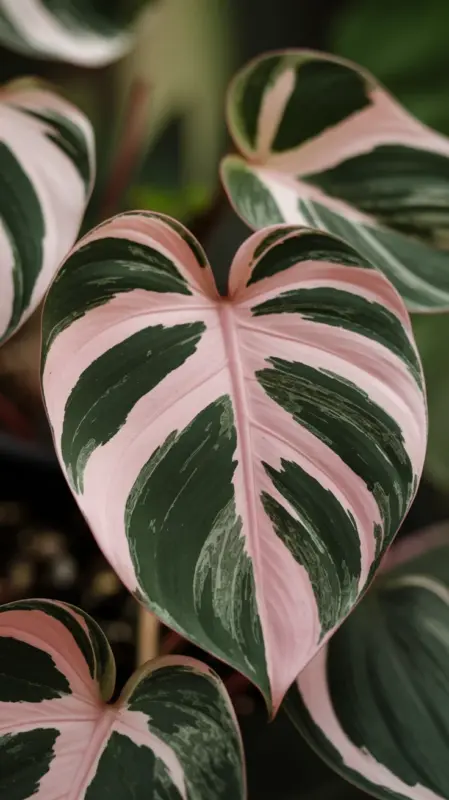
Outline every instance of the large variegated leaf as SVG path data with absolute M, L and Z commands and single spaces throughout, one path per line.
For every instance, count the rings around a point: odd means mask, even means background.
M 115 667 L 109 644 L 97 624 L 80 610 L 62 603 L 34 600 L 14 603 L 0 608 L 0 797 L 5 800 L 162 800 L 242 800 L 246 796 L 242 748 L 238 729 L 230 701 L 218 677 L 202 664 L 189 658 L 168 657 L 149 662 L 133 675 L 117 701 L 108 703 L 114 689 Z
M 220 299 L 203 252 L 188 232 L 169 218 L 137 211 L 113 219 L 83 238 L 63 265 L 47 295 L 43 320 L 43 388 L 57 452 L 76 497 L 102 549 L 128 588 L 167 624 L 244 673 L 261 688 L 270 707 L 276 709 L 289 685 L 357 600 L 408 509 L 421 472 L 426 440 L 426 415 L 421 372 L 406 311 L 394 288 L 347 244 L 322 232 L 276 226 L 255 234 L 237 252 L 230 271 L 228 297 Z
M 35 58 L 56 59 L 89 67 L 97 67 L 105 65 L 119 58 L 128 50 L 132 40 L 129 31 L 113 18 L 117 13 L 117 3 L 112 0 L 106 3 L 94 0 L 35 0 L 0 0 L 0 43 L 11 49 Z M 124 7 L 130 0 L 125 0 Z
M 390 278 L 413 311 L 431 311 L 449 308 L 449 230 L 449 140 L 426 127 L 404 110 L 375 80 L 369 73 L 342 59 L 308 51 L 292 51 L 265 55 L 251 63 L 238 74 L 231 86 L 228 103 L 228 118 L 230 130 L 243 156 L 228 156 L 222 164 L 223 181 L 236 210 L 250 226 L 257 228 L 282 222 L 313 226 L 341 236 Z
M 95 166 L 93 133 L 89 122 L 80 111 L 52 92 L 19 82 L 2 89 L 0 96 L 0 342 L 11 335 L 26 319 L 40 302 L 59 264 L 75 241 L 91 191 Z
M 292 720 L 311 745 L 337 772 L 379 798 L 409 798 L 413 800 L 435 800 L 449 797 L 449 765 L 447 754 L 449 735 L 449 546 L 438 547 L 404 563 L 404 557 L 422 548 L 418 538 L 391 559 L 394 568 L 377 580 L 366 596 L 331 640 L 301 674 L 287 696 L 286 708 Z M 431 531 L 429 543 L 437 542 L 448 538 L 447 531 Z

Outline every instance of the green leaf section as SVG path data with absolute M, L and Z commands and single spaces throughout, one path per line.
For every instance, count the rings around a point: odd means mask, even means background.
M 54 729 L 48 728 L 35 730 L 14 734 L 6 733 L 0 736 L 0 799 L 5 800 L 28 800 L 39 791 L 40 782 L 50 769 L 55 746 L 60 732 Z
M 62 452 L 72 486 L 77 493 L 83 492 L 83 473 L 87 460 L 96 448 L 106 443 L 116 434 L 139 399 L 149 392 L 174 370 L 181 366 L 195 351 L 206 326 L 201 322 L 165 328 L 161 325 L 146 328 L 136 333 L 108 350 L 85 370 L 69 396 L 65 409 L 64 424 L 61 442 Z
M 329 731 L 314 721 L 296 686 L 291 691 L 286 702 L 286 708 L 294 723 L 320 755 L 342 775 L 379 798 L 399 798 L 415 796 L 420 786 L 440 797 L 449 796 L 449 773 L 447 767 L 447 740 L 449 733 L 449 714 L 446 700 L 447 690 L 449 646 L 449 548 L 439 548 L 404 564 L 377 580 L 369 593 L 330 641 L 327 652 L 328 689 L 333 709 L 345 736 L 360 752 L 360 773 L 348 767 Z M 379 780 L 376 784 L 372 779 L 374 761 L 402 782 L 403 787 L 389 788 L 387 774 L 378 769 Z M 319 712 L 319 698 L 314 711 Z M 311 671 L 308 680 L 314 680 Z
M 276 470 L 264 463 L 264 467 L 274 486 L 287 501 L 297 514 L 296 519 L 276 500 L 268 493 L 262 493 L 262 501 L 265 511 L 272 522 L 276 533 L 292 554 L 296 561 L 306 569 L 315 595 L 320 619 L 322 637 L 330 631 L 351 609 L 358 596 L 358 582 L 360 574 L 360 547 L 357 529 L 354 521 L 330 492 L 326 490 L 304 470 L 295 463 L 281 459 L 281 469 Z M 259 379 L 266 388 L 269 379 L 265 376 Z M 281 391 L 273 392 L 278 402 Z M 326 531 L 325 539 L 322 531 Z
M 362 389 L 335 374 L 316 369 L 305 364 L 288 362 L 280 359 L 268 359 L 271 367 L 257 372 L 257 378 L 269 396 L 289 412 L 297 422 L 306 428 L 324 443 L 328 444 L 363 482 L 375 496 L 379 506 L 384 526 L 385 538 L 384 547 L 392 540 L 402 520 L 410 497 L 414 489 L 414 475 L 412 466 L 404 444 L 401 430 L 391 417 L 375 404 Z M 346 519 L 341 514 L 337 526 L 340 530 L 341 542 L 346 537 L 346 544 L 340 553 L 343 572 L 348 566 L 351 577 L 357 577 L 359 547 L 354 543 L 356 539 L 353 520 Z M 290 480 L 277 475 L 277 481 L 290 483 L 289 496 L 295 481 L 290 474 Z M 329 503 L 324 496 L 316 502 L 316 508 L 320 508 Z M 331 522 L 322 520 L 319 529 L 329 531 Z M 353 561 L 345 564 L 344 552 L 351 553 Z M 304 486 L 304 496 L 311 494 Z M 330 539 L 330 549 L 337 544 Z M 296 482 L 301 477 L 297 473 Z
M 423 242 L 386 227 L 356 223 L 340 214 L 330 210 L 324 203 L 298 200 L 298 205 L 302 216 L 306 224 L 321 228 L 345 240 L 365 259 L 382 271 L 393 284 L 405 300 L 410 311 L 433 311 L 444 310 L 449 307 L 449 253 L 433 249 Z
M 293 149 L 320 135 L 328 128 L 336 126 L 352 115 L 366 108 L 370 104 L 365 77 L 343 64 L 328 61 L 308 60 L 306 56 L 295 58 L 287 57 L 284 62 L 285 66 L 296 66 L 294 87 L 286 105 L 272 145 L 272 152 L 277 153 Z
M 70 686 L 66 678 L 56 667 L 50 654 L 38 649 L 23 641 L 19 641 L 11 637 L 3 636 L 1 640 L 1 668 L 2 674 L 0 682 L 0 702 L 27 702 L 34 703 L 53 699 L 70 693 Z M 30 663 L 33 663 L 33 672 L 30 676 Z
M 221 164 L 221 176 L 230 200 L 235 209 L 252 228 L 259 229 L 270 225 L 281 224 L 285 222 L 281 211 L 271 193 L 243 159 L 235 156 L 227 156 Z
M 105 304 L 119 293 L 130 292 L 136 289 L 158 292 L 172 292 L 189 295 L 191 294 L 186 282 L 171 260 L 153 248 L 120 238 L 107 238 L 84 244 L 70 256 L 58 272 L 46 301 L 43 319 L 42 346 L 42 356 L 44 365 L 47 353 L 54 339 L 65 329 L 91 309 Z
M 0 162 L 1 168 L 0 191 L 0 206 L 2 221 L 13 255 L 13 275 L 14 299 L 10 318 L 4 334 L 5 339 L 16 328 L 22 315 L 29 305 L 34 286 L 41 268 L 43 256 L 43 241 L 46 231 L 46 227 L 42 210 L 35 190 L 28 176 L 10 148 L 0 141 Z M 9 269 L 10 265 L 6 264 L 4 268 Z
M 146 680 L 137 683 L 129 702 L 129 710 L 144 713 L 151 721 L 151 730 L 174 751 L 179 761 L 185 769 L 189 800 L 209 800 L 229 800 L 233 799 L 240 800 L 245 793 L 242 772 L 242 757 L 240 736 L 230 710 L 231 706 L 224 702 L 223 695 L 218 689 L 220 684 L 218 677 L 209 672 L 201 673 L 193 668 L 193 662 L 189 665 L 156 669 Z
M 350 158 L 331 169 L 315 175 L 307 175 L 307 182 L 312 183 L 329 195 L 340 199 L 373 216 L 380 222 L 403 232 L 417 235 L 432 242 L 438 235 L 440 229 L 447 227 L 449 220 L 449 159 L 441 154 L 397 144 L 379 146 L 367 153 Z
M 174 432 L 153 454 L 141 472 L 128 499 L 125 519 L 130 550 L 141 589 L 148 592 L 145 602 L 166 622 L 205 649 L 210 650 L 245 674 L 259 686 L 269 702 L 270 691 L 266 668 L 264 647 L 256 603 L 252 565 L 246 551 L 241 519 L 236 514 L 233 481 L 237 440 L 231 399 L 224 395 L 200 412 L 184 430 Z
M 343 121 L 349 116 L 365 108 L 370 102 L 367 92 L 366 78 L 346 65 L 330 61 L 316 59 L 305 51 L 264 56 L 252 63 L 240 72 L 232 84 L 228 102 L 228 117 L 232 133 L 245 151 L 257 153 L 260 116 L 265 98 L 284 73 L 293 71 L 293 86 L 280 118 L 271 146 L 272 153 L 279 153 L 294 149 L 321 134 L 326 128 L 334 126 Z

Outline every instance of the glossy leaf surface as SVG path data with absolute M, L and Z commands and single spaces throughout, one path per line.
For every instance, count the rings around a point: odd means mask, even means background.
M 230 131 L 242 156 L 228 156 L 222 163 L 222 179 L 235 209 L 250 226 L 256 228 L 283 222 L 317 227 L 342 237 L 390 278 L 412 311 L 437 311 L 449 308 L 449 255 L 445 250 L 449 241 L 449 140 L 422 124 L 401 107 L 368 72 L 342 59 L 309 51 L 289 51 L 262 56 L 239 72 L 231 86 L 228 102 L 228 120 Z
M 279 226 L 254 234 L 239 249 L 231 266 L 227 298 L 219 297 L 202 249 L 182 226 L 166 217 L 137 211 L 117 217 L 85 236 L 64 263 L 47 295 L 43 320 L 43 391 L 59 458 L 77 500 L 105 554 L 127 587 L 168 625 L 244 673 L 261 688 L 269 707 L 275 711 L 289 685 L 351 608 L 366 585 L 406 513 L 421 473 L 426 441 L 426 414 L 421 370 L 404 305 L 392 286 L 348 245 L 322 232 Z
M 434 528 L 426 536 L 404 541 L 396 556 L 394 546 L 386 565 L 395 567 L 377 580 L 366 596 L 328 644 L 301 674 L 286 699 L 286 708 L 293 722 L 322 758 L 347 779 L 379 798 L 409 798 L 413 800 L 429 800 L 449 797 L 449 767 L 447 757 L 447 744 L 449 733 L 449 712 L 447 698 L 449 651 L 449 551 L 447 530 Z M 445 539 L 447 544 L 424 552 L 426 544 L 440 543 Z M 421 551 L 417 557 L 408 561 L 408 556 Z
M 202 664 L 189 658 L 167 657 L 148 663 L 132 676 L 117 703 L 108 703 L 115 683 L 115 667 L 111 650 L 101 630 L 92 619 L 74 607 L 52 601 L 33 600 L 9 604 L 0 608 L 0 797 L 10 800 L 99 800 L 107 797 L 113 800 L 227 800 L 232 797 L 241 800 L 246 796 L 240 737 L 230 701 L 218 677 Z
M 132 40 L 129 32 L 114 19 L 114 0 L 104 3 L 92 0 L 23 0 L 0 0 L 0 41 L 4 46 L 30 57 L 60 60 L 86 67 L 98 67 L 103 66 L 119 58 L 128 50 Z
M 59 264 L 75 241 L 91 191 L 95 169 L 93 133 L 89 122 L 80 111 L 54 93 L 24 82 L 7 85 L 0 94 L 0 342 L 10 336 L 27 318 L 40 302 Z

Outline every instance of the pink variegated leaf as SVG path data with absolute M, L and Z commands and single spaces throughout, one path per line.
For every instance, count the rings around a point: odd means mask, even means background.
M 61 261 L 75 241 L 92 188 L 95 168 L 93 131 L 89 122 L 81 112 L 65 100 L 47 89 L 26 81 L 18 81 L 4 87 L 0 93 L 0 343 L 13 334 L 23 323 L 40 303 Z
M 67 258 L 49 291 L 44 308 L 42 370 L 44 396 L 59 458 L 76 498 L 103 551 L 127 587 L 168 625 L 248 676 L 262 691 L 273 713 L 293 680 L 350 610 L 369 581 L 409 507 L 421 473 L 426 441 L 426 412 L 421 369 L 403 302 L 388 281 L 345 243 L 323 232 L 277 226 L 254 234 L 240 248 L 230 269 L 228 297 L 219 297 L 210 267 L 199 245 L 183 227 L 168 218 L 142 211 L 115 217 L 86 236 Z
M 218 677 L 204 665 L 189 658 L 167 657 L 147 663 L 131 677 L 117 701 L 110 703 L 115 681 L 115 665 L 108 642 L 98 625 L 80 610 L 66 604 L 43 600 L 29 600 L 0 607 L 0 796 L 5 799 L 24 800 L 148 800 L 165 797 L 181 800 L 244 800 L 246 792 L 241 740 L 230 701 Z
M 242 69 L 231 84 L 228 101 L 228 120 L 230 131 L 242 156 L 228 156 L 222 163 L 222 179 L 235 209 L 252 228 L 283 222 L 316 227 L 342 237 L 390 278 L 412 311 L 438 311 L 449 307 L 449 140 L 425 126 L 403 109 L 366 70 L 337 57 L 305 50 L 265 54 Z
M 294 724 L 320 756 L 336 771 L 371 794 L 382 799 L 437 800 L 449 798 L 449 767 L 447 757 L 449 718 L 447 687 L 449 678 L 449 534 L 447 523 L 418 532 L 391 548 L 373 585 L 349 618 L 300 675 L 287 696 L 285 707 Z
M 120 4 L 113 2 L 99 3 L 94 0 L 81 1 L 73 0 L 0 0 L 0 41 L 2 45 L 30 57 L 63 61 L 87 67 L 100 67 L 106 65 L 123 56 L 132 44 L 132 36 L 128 26 L 132 16 L 129 7 L 136 4 L 127 2 Z

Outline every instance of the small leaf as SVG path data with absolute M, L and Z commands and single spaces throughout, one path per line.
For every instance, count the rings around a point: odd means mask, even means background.
M 163 797 L 178 800 L 242 800 L 246 797 L 242 748 L 239 732 L 230 701 L 218 677 L 202 664 L 189 658 L 168 657 L 149 662 L 132 676 L 117 703 L 107 703 L 114 689 L 115 666 L 108 642 L 95 622 L 80 610 L 66 604 L 43 600 L 30 600 L 0 606 L 0 797 L 18 800 L 58 800 L 94 800 L 107 797 L 116 800 L 150 800 Z
M 421 371 L 406 310 L 393 287 L 348 245 L 325 233 L 283 226 L 256 233 L 241 246 L 231 266 L 227 299 L 219 296 L 203 251 L 188 231 L 170 218 L 146 212 L 119 215 L 85 236 L 65 262 L 47 295 L 43 318 L 42 388 L 59 458 L 77 500 L 102 549 L 127 587 L 169 626 L 248 676 L 262 691 L 271 710 L 275 712 L 292 681 L 351 609 L 370 579 L 408 509 L 421 474 L 426 442 L 426 414 Z
M 242 156 L 228 156 L 222 163 L 222 180 L 237 213 L 253 228 L 281 222 L 315 227 L 340 236 L 356 248 L 361 255 L 384 272 L 402 295 L 411 311 L 449 310 L 449 255 L 446 251 L 449 240 L 449 140 L 423 125 L 400 106 L 367 71 L 337 57 L 299 50 L 265 55 L 252 62 L 238 73 L 231 86 L 228 101 L 228 120 L 230 131 Z
M 0 98 L 0 343 L 12 335 L 40 303 L 59 264 L 75 241 L 91 191 L 95 167 L 93 134 L 90 124 L 83 114 L 66 101 L 49 91 L 24 82 L 16 82 L 3 89 Z
M 449 735 L 449 709 L 447 701 L 449 650 L 449 546 L 437 547 L 449 537 L 447 530 L 424 532 L 410 546 L 399 549 L 398 557 L 390 559 L 391 570 L 379 577 L 366 596 L 328 644 L 301 674 L 287 696 L 286 709 L 294 724 L 320 756 L 345 778 L 379 798 L 409 798 L 413 800 L 432 800 L 449 797 L 449 767 L 447 757 L 447 743 Z M 421 550 L 421 554 L 414 558 L 408 557 Z
M 114 61 L 124 55 L 131 45 L 132 37 L 125 25 L 119 24 L 121 20 L 114 18 L 113 8 L 116 4 L 111 0 L 110 4 L 100 3 L 96 0 L 22 0 L 0 0 L 0 41 L 4 46 L 30 57 L 60 60 L 87 67 L 100 67 Z

